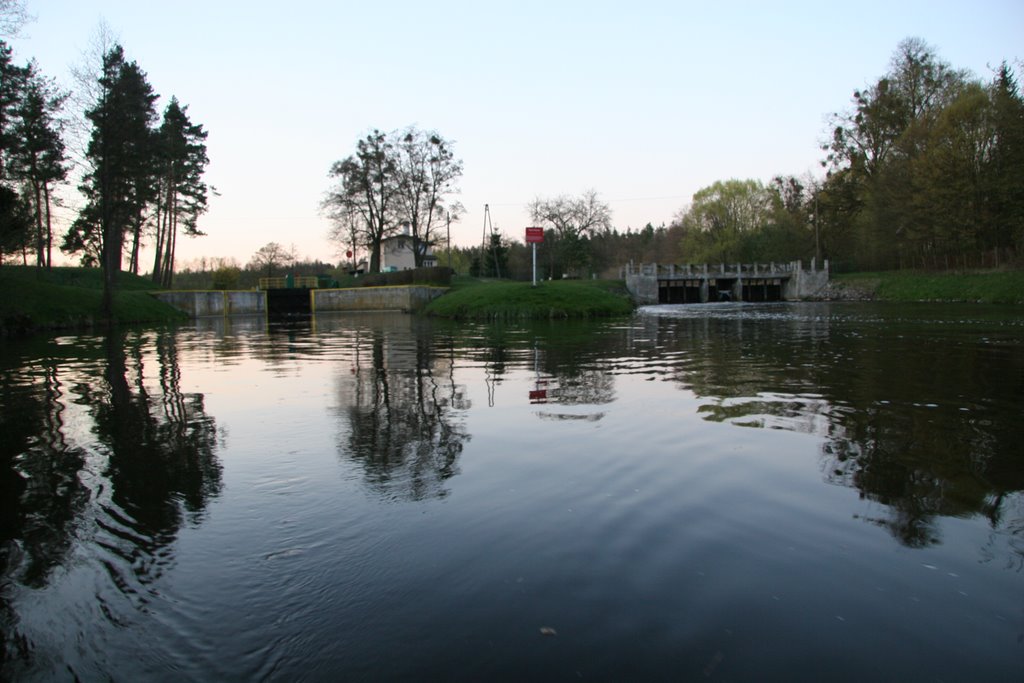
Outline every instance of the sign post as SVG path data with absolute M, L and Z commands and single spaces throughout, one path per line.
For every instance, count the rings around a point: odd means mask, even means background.
M 532 281 L 532 286 L 536 287 L 537 283 L 537 279 L 536 275 L 537 269 L 536 265 L 537 251 L 537 244 L 544 242 L 544 231 L 542 227 L 527 227 L 525 238 L 527 243 L 532 245 L 532 270 L 533 274 Z

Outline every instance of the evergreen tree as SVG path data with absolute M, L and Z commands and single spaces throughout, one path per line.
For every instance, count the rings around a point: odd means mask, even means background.
M 10 156 L 16 140 L 14 125 L 18 105 L 24 85 L 24 69 L 13 64 L 13 51 L 4 41 L 0 41 L 0 258 L 5 254 L 20 251 L 24 254 L 30 239 L 31 220 L 17 191 L 11 184 L 7 170 Z
M 1024 253 L 1024 100 L 1012 70 L 1004 62 L 999 69 L 991 89 L 994 143 L 990 160 L 986 168 L 985 181 L 989 203 L 989 218 L 991 222 L 991 244 L 996 250 L 1014 248 L 1019 255 Z
M 12 176 L 24 183 L 30 194 L 35 232 L 35 244 L 38 266 L 50 268 L 52 251 L 52 191 L 55 185 L 65 180 L 68 174 L 67 159 L 58 116 L 66 96 L 58 91 L 51 81 L 43 78 L 34 62 L 26 69 L 23 94 L 17 110 L 17 118 L 14 126 L 15 138 L 9 159 Z
M 18 193 L 4 184 L 0 184 L 0 264 L 4 255 L 20 252 L 24 254 L 29 246 L 32 225 L 31 212 L 29 208 Z
M 93 128 L 86 154 L 90 169 L 79 188 L 87 202 L 85 214 L 89 220 L 76 222 L 82 239 L 65 241 L 73 247 L 76 242 L 86 244 L 98 237 L 104 274 L 103 310 L 108 317 L 112 310 L 112 299 L 121 267 L 125 232 L 141 225 L 147 203 L 152 199 L 155 186 L 153 180 L 155 137 L 152 127 L 157 117 L 154 107 L 157 98 L 142 71 L 135 62 L 126 61 L 122 47 L 117 45 L 104 56 L 98 101 L 86 114 Z
M 0 181 L 7 180 L 7 169 L 10 153 L 15 145 L 16 135 L 14 128 L 18 109 L 25 83 L 26 69 L 13 63 L 13 51 L 4 41 L 0 41 Z
M 162 123 L 158 131 L 158 162 L 159 174 L 156 210 L 156 233 L 153 281 L 169 288 L 172 283 L 177 235 L 181 232 L 190 236 L 203 235 L 197 225 L 198 217 L 207 210 L 208 186 L 201 180 L 208 162 L 205 141 L 207 135 L 202 126 L 191 122 L 187 114 L 187 107 L 183 107 L 173 96 L 164 113 Z M 137 254 L 137 244 L 132 251 Z

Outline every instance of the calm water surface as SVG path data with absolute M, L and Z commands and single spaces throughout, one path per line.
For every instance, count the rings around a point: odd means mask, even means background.
M 394 314 L 324 317 L 279 325 L 259 319 L 219 319 L 173 330 L 129 330 L 110 337 L 85 335 L 0 341 L 0 680 L 872 680 L 1019 681 L 1024 679 L 1024 318 L 1020 308 L 835 304 L 655 306 L 615 322 L 458 326 Z

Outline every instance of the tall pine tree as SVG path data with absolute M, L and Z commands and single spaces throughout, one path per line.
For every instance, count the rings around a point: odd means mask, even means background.
M 992 114 L 995 142 L 987 172 L 987 184 L 993 245 L 997 251 L 1009 248 L 1016 249 L 1018 256 L 1024 255 L 1024 100 L 1013 72 L 1005 61 L 998 70 L 991 88 Z
M 191 236 L 203 235 L 197 225 L 198 217 L 207 210 L 208 188 L 202 179 L 208 161 L 205 142 L 207 135 L 202 126 L 191 122 L 187 113 L 187 106 L 182 106 L 173 96 L 163 115 L 163 120 L 158 132 L 158 166 L 159 170 L 153 281 L 165 287 L 170 287 L 172 283 L 177 235 L 181 233 Z
M 15 139 L 9 162 L 12 175 L 23 183 L 29 193 L 33 217 L 37 266 L 51 267 L 52 244 L 51 192 L 55 185 L 65 180 L 68 173 L 66 154 L 58 117 L 60 109 L 67 96 L 57 91 L 52 82 L 42 77 L 34 62 L 27 67 L 22 97 L 17 110 L 18 117 L 14 125 Z
M 147 203 L 152 199 L 155 186 L 153 179 L 155 144 L 154 126 L 157 116 L 155 109 L 156 96 L 144 73 L 135 62 L 126 61 L 123 49 L 118 44 L 104 56 L 102 74 L 99 80 L 100 92 L 97 102 L 86 114 L 93 128 L 86 154 L 90 169 L 79 188 L 86 199 L 86 208 L 71 229 L 78 232 L 84 243 L 98 236 L 100 247 L 100 264 L 104 271 L 103 313 L 109 318 L 112 312 L 113 297 L 122 263 L 122 252 L 126 232 L 141 225 Z
M 21 251 L 24 258 L 25 250 L 30 240 L 31 222 L 28 211 L 21 197 L 10 181 L 8 170 L 9 160 L 17 139 L 15 128 L 18 107 L 24 87 L 25 79 L 25 69 L 14 64 L 12 50 L 4 41 L 0 41 L 0 255 Z

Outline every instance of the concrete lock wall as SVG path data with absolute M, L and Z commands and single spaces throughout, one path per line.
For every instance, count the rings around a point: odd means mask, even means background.
M 224 313 L 229 315 L 234 314 L 240 314 L 247 315 L 264 313 L 267 309 L 266 302 L 266 293 L 261 291 L 225 291 L 225 308 Z
M 194 318 L 229 315 L 263 314 L 266 310 L 266 301 L 265 292 L 255 291 L 235 291 L 205 290 L 203 291 L 169 291 L 153 293 L 156 298 L 188 314 Z
M 829 279 L 828 265 L 826 261 L 826 270 L 797 270 L 784 286 L 783 291 L 783 297 L 788 300 L 798 300 L 816 296 L 827 286 Z
M 409 312 L 419 310 L 432 300 L 445 292 L 446 288 L 421 286 L 401 287 L 371 287 L 340 289 L 322 289 L 312 290 L 313 312 L 346 311 L 370 311 L 399 310 Z
M 658 281 L 656 276 L 639 273 L 628 273 L 625 278 L 627 289 L 638 304 L 655 304 L 659 303 Z
M 417 311 L 448 290 L 440 287 L 416 286 L 372 287 L 341 289 L 310 289 L 312 312 L 349 311 Z M 199 291 L 168 291 L 153 293 L 156 298 L 196 318 L 231 315 L 267 314 L 267 292 L 253 290 L 237 291 L 203 290 Z

